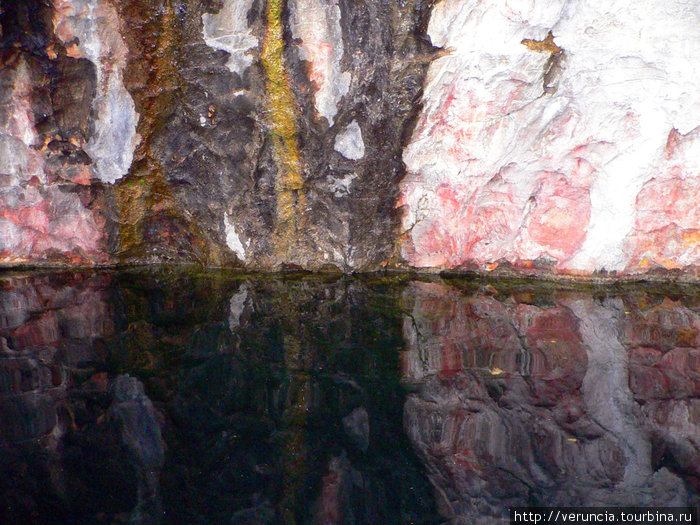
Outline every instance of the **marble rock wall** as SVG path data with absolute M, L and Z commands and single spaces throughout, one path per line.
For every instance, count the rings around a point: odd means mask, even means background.
M 450 268 L 468 265 L 489 269 L 504 261 L 521 268 L 542 267 L 560 272 L 590 274 L 597 271 L 636 273 L 654 268 L 675 269 L 698 265 L 700 218 L 694 205 L 700 182 L 700 97 L 694 83 L 700 71 L 700 9 L 683 1 L 645 0 L 631 4 L 625 1 L 443 0 L 432 11 L 428 34 L 433 44 L 444 49 L 444 55 L 433 62 L 428 73 L 420 118 L 404 157 L 409 173 L 402 183 L 403 227 L 409 233 L 401 251 L 412 266 Z
M 401 213 L 395 206 L 405 169 L 400 155 L 419 110 L 418 100 L 433 48 L 425 36 L 430 4 L 428 0 L 393 1 L 303 0 L 54 0 L 0 1 L 0 263 L 91 264 L 187 262 L 268 269 L 287 267 L 351 269 L 375 269 L 393 262 Z
M 700 72 L 700 9 L 685 1 L 461 0 L 265 0 L 26 0 L 1 0 L 0 9 L 0 264 L 90 264 L 183 262 L 268 269 L 298 267 L 310 269 L 373 270 L 387 267 L 492 270 L 498 266 L 579 275 L 679 270 L 694 276 L 699 256 L 700 218 L 695 208 L 700 170 L 700 99 L 695 84 Z

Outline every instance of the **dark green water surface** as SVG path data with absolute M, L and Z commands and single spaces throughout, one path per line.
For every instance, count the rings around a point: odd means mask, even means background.
M 130 270 L 118 272 L 11 272 L 0 274 L 0 523 L 502 523 L 510 506 L 531 505 L 698 505 L 700 489 L 700 290 L 695 287 L 634 285 L 600 288 L 511 281 L 367 276 L 243 275 L 175 270 Z

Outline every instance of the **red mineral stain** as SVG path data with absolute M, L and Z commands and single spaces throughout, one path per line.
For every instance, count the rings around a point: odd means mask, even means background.
M 465 369 L 465 365 L 463 357 L 463 347 L 457 343 L 450 342 L 441 346 L 441 366 L 439 372 L 439 376 L 446 379 L 454 377 L 459 373 Z
M 4 209 L 0 210 L 0 216 L 9 220 L 19 225 L 41 234 L 47 234 L 49 224 L 48 209 L 48 203 L 42 200 L 40 203 L 32 206 L 27 206 L 14 209 L 8 207 Z
M 591 213 L 591 203 L 588 189 L 584 187 L 571 186 L 564 176 L 548 172 L 543 172 L 540 177 L 541 185 L 539 191 L 534 197 L 536 204 L 528 224 L 528 233 L 531 239 L 547 250 L 551 251 L 550 255 L 560 258 L 567 258 L 574 254 L 581 246 L 586 237 L 586 229 Z
M 527 341 L 532 355 L 531 372 L 533 376 L 538 376 L 541 380 L 533 384 L 537 387 L 537 396 L 554 403 L 562 391 L 572 391 L 579 387 L 585 374 L 587 366 L 587 354 L 578 331 L 578 321 L 568 309 L 562 308 L 554 308 L 540 312 L 532 319 L 532 326 L 527 329 Z
M 692 132 L 684 136 L 675 129 L 671 129 L 668 136 L 663 157 L 659 161 L 655 176 L 645 183 L 637 196 L 635 206 L 636 210 L 634 227 L 626 241 L 626 249 L 630 255 L 629 271 L 643 271 L 656 266 L 671 269 L 697 264 L 700 260 L 700 208 L 696 205 L 700 198 L 700 186 L 697 172 L 692 162 L 696 155 L 692 149 L 698 138 L 698 133 Z
M 454 457 L 462 470 L 466 473 L 470 473 L 480 475 L 483 471 L 480 464 L 479 458 L 471 447 L 465 447 L 455 453 Z
M 316 55 L 311 63 L 310 80 L 316 92 L 323 86 L 327 79 L 327 70 L 332 61 L 333 48 L 331 44 L 325 41 L 321 41 L 316 43 L 317 46 Z
M 514 243 L 522 217 L 523 209 L 526 203 L 522 198 L 517 195 L 514 186 L 500 179 L 488 184 L 480 191 L 475 203 L 473 212 L 469 218 L 469 224 L 463 224 L 463 230 L 466 235 L 464 243 L 465 249 L 461 256 L 466 259 L 480 260 L 486 263 L 495 262 L 502 258 L 512 260 Z

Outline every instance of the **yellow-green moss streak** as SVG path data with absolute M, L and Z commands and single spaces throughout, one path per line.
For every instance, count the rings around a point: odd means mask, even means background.
M 128 175 L 116 184 L 115 188 L 119 209 L 119 254 L 122 261 L 137 258 L 146 250 L 142 233 L 143 226 L 153 212 L 152 208 L 171 209 L 175 207 L 160 167 L 151 153 L 152 137 L 165 108 L 170 104 L 169 95 L 175 90 L 178 81 L 173 65 L 173 44 L 175 40 L 174 15 L 170 2 L 166 2 L 162 13 L 157 14 L 151 5 L 141 0 L 132 0 L 118 5 L 122 10 L 121 15 L 136 15 L 144 24 L 139 31 L 127 32 L 125 36 L 131 52 L 139 56 L 140 73 L 145 76 L 138 83 L 149 87 L 140 91 L 141 112 L 138 131 L 142 138 L 135 152 L 135 160 Z M 145 37 L 153 33 L 159 36 L 147 51 Z M 131 68 L 127 73 L 127 82 L 133 73 Z M 155 73 L 159 77 L 157 82 L 153 82 Z
M 288 385 L 284 416 L 284 445 L 282 477 L 283 485 L 283 492 L 279 507 L 279 513 L 285 525 L 293 525 L 300 522 L 296 513 L 297 501 L 297 494 L 307 476 L 308 470 L 308 436 L 306 428 L 309 409 L 312 402 L 312 390 L 311 377 L 309 371 L 311 357 L 309 348 L 305 350 L 301 339 L 289 333 L 283 337 L 285 366 L 287 374 Z M 292 330 L 303 330 L 301 322 L 292 314 Z
M 177 254 L 180 243 L 191 250 L 196 259 L 207 264 L 219 265 L 227 260 L 223 250 L 179 203 L 168 185 L 163 168 L 154 149 L 154 139 L 169 120 L 184 81 L 175 65 L 175 53 L 187 37 L 178 27 L 173 0 L 154 2 L 150 0 L 123 0 L 115 3 L 123 20 L 133 20 L 139 23 L 124 31 L 122 35 L 128 45 L 130 57 L 124 80 L 138 106 L 140 116 L 137 130 L 141 138 L 129 174 L 114 185 L 119 211 L 119 235 L 118 258 L 124 262 L 138 261 L 149 255 L 156 246 Z M 162 227 L 158 239 L 144 240 L 144 230 L 155 217 L 163 219 L 175 228 L 182 224 L 182 230 L 174 232 Z M 183 230 L 187 233 L 188 239 L 181 239 Z
M 276 205 L 275 250 L 286 262 L 293 262 L 291 255 L 299 231 L 303 229 L 303 213 L 306 206 L 306 200 L 303 191 L 304 182 L 302 172 L 298 140 L 297 103 L 286 72 L 284 53 L 283 21 L 282 17 L 286 4 L 286 0 L 267 0 L 265 27 L 261 59 L 266 79 L 266 89 L 268 121 L 274 156 L 278 172 L 276 183 Z

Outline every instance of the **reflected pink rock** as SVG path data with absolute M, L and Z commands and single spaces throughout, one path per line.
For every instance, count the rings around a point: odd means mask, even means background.
M 630 387 L 636 398 L 644 401 L 666 399 L 700 398 L 700 349 L 694 348 L 675 348 L 665 353 L 653 349 L 643 348 L 637 348 L 632 351 L 630 358 Z
M 4 397 L 0 413 L 2 436 L 8 442 L 20 442 L 26 440 L 38 440 L 52 448 L 66 429 L 64 422 L 59 421 L 57 408 L 65 399 L 67 389 L 71 386 L 66 369 L 96 359 L 95 341 L 112 333 L 113 329 L 109 304 L 103 287 L 107 281 L 102 276 L 84 279 L 77 277 L 70 287 L 62 280 L 54 281 L 51 277 L 11 275 L 0 278 L 0 351 L 0 395 Z
M 48 312 L 35 320 L 31 320 L 24 324 L 18 329 L 11 334 L 11 342 L 13 347 L 22 349 L 27 348 L 37 348 L 58 343 L 61 337 L 58 325 L 58 321 L 54 312 Z
M 92 341 L 108 336 L 113 330 L 112 314 L 105 286 L 109 281 L 109 277 L 99 275 L 87 278 L 78 275 L 69 287 L 66 282 L 55 282 L 48 276 L 43 278 L 15 276 L 10 276 L 0 279 L 0 316 L 5 322 L 0 324 L 0 337 L 3 337 L 10 351 L 24 353 L 31 351 L 45 350 L 55 352 L 70 346 L 73 351 L 79 351 L 80 346 L 91 346 Z
M 623 342 L 630 350 L 630 388 L 636 399 L 643 401 L 666 399 L 700 398 L 700 314 L 678 302 L 665 299 L 663 302 L 645 310 L 633 310 L 626 314 L 623 325 Z
M 564 392 L 576 392 L 581 385 L 587 366 L 587 354 L 577 327 L 579 322 L 568 309 L 554 307 L 544 311 L 540 310 L 535 316 L 530 317 L 531 326 L 526 331 L 527 351 L 532 355 L 528 373 L 536 378 L 532 383 L 534 394 L 539 400 L 553 405 L 557 403 Z
M 328 472 L 323 478 L 321 482 L 321 492 L 317 504 L 318 508 L 315 514 L 314 523 L 321 525 L 328 525 L 340 523 L 344 523 L 343 518 L 343 512 L 347 497 L 347 488 L 350 466 L 344 457 L 332 457 L 328 466 Z
M 646 402 L 643 407 L 648 431 L 654 440 L 658 443 L 654 453 L 653 461 L 659 466 L 666 464 L 682 470 L 688 483 L 696 492 L 700 491 L 700 461 L 698 461 L 698 450 L 700 450 L 700 400 L 697 396 L 691 399 L 670 399 Z
M 108 499 L 118 496 L 127 500 L 120 505 L 131 511 L 130 521 L 153 521 L 147 516 L 160 516 L 159 473 L 164 461 L 164 444 L 160 429 L 160 418 L 139 380 L 127 375 L 96 373 L 86 363 L 104 362 L 105 357 L 99 341 L 110 336 L 114 330 L 108 287 L 111 278 L 104 275 L 76 274 L 30 274 L 5 274 L 0 279 L 0 445 L 4 452 L 3 475 L 16 476 L 17 494 L 23 498 L 21 504 L 2 513 L 3 519 L 25 522 L 28 516 L 41 516 L 39 520 L 51 519 L 45 509 L 72 505 L 79 509 L 84 497 L 94 491 Z M 96 453 L 108 459 L 92 460 Z M 133 489 L 133 497 L 123 493 Z M 110 462 L 111 455 L 118 459 Z
M 559 291 L 537 296 L 528 291 L 499 295 L 460 291 L 453 287 L 435 283 L 413 283 L 405 293 L 407 308 L 404 330 L 408 346 L 402 358 L 404 378 L 413 392 L 404 406 L 404 425 L 432 478 L 445 517 L 461 523 L 493 523 L 504 516 L 508 507 L 520 505 L 598 505 L 689 504 L 698 478 L 700 422 L 697 409 L 700 354 L 696 346 L 674 347 L 679 340 L 696 342 L 696 313 L 668 299 L 656 307 L 642 311 L 632 306 L 634 298 L 600 300 L 584 293 Z M 659 348 L 640 346 L 652 342 Z

